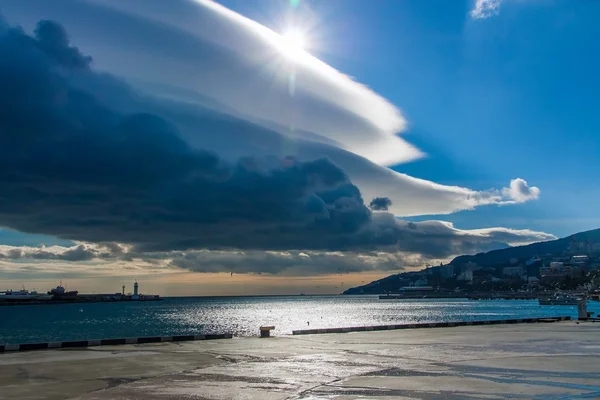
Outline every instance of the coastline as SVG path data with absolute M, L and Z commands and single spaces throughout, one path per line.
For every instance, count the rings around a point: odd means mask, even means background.
M 63 348 L 82 348 L 100 346 L 110 346 L 132 344 L 139 344 L 173 342 L 180 342 L 202 340 L 233 339 L 233 333 L 222 333 L 218 334 L 186 335 L 162 336 L 147 336 L 123 338 L 87 339 L 73 341 L 26 343 L 0 343 L 0 353 L 15 351 L 22 351 L 45 350 Z M 571 316 L 554 316 L 554 317 L 519 319 L 496 320 L 463 321 L 430 323 L 365 326 L 318 329 L 294 330 L 291 335 L 306 335 L 379 331 L 384 331 L 404 329 L 445 328 L 468 326 L 537 323 L 551 323 L 571 320 Z
M 51 307 L 40 305 L 13 307 L 0 307 L 0 318 L 11 323 L 0 326 L 0 341 L 13 344 L 93 340 L 111 338 L 187 336 L 217 333 L 232 333 L 234 337 L 250 337 L 258 335 L 258 325 L 275 325 L 277 329 L 276 335 L 291 334 L 296 330 L 317 329 L 339 329 L 370 326 L 424 324 L 465 323 L 481 320 L 501 320 L 543 318 L 562 316 L 577 317 L 577 308 L 573 306 L 540 306 L 537 301 L 474 301 L 453 299 L 445 300 L 418 300 L 382 301 L 372 296 L 288 296 L 264 298 L 166 298 L 158 302 L 123 302 L 62 304 Z M 588 311 L 600 313 L 600 302 L 589 302 Z

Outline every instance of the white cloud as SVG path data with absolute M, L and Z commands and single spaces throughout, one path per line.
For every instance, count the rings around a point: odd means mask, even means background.
M 469 14 L 475 19 L 483 19 L 488 18 L 492 16 L 498 15 L 500 6 L 502 0 L 476 0 L 474 7 Z
M 101 244 L 101 245 L 85 243 L 79 243 L 72 246 L 58 246 L 60 245 L 47 246 L 43 245 L 39 246 L 22 246 L 0 245 L 0 259 L 23 260 L 50 260 L 71 261 L 75 262 L 86 261 L 97 259 L 112 259 L 126 254 L 127 247 L 119 244 Z
M 395 134 L 405 128 L 406 122 L 398 109 L 376 93 L 307 53 L 291 54 L 282 46 L 279 36 L 265 27 L 211 1 L 113 0 L 56 3 L 43 0 L 0 0 L 3 14 L 12 23 L 19 23 L 29 29 L 40 19 L 53 19 L 65 25 L 74 43 L 84 52 L 93 56 L 94 66 L 123 78 L 145 93 L 186 102 L 188 108 L 151 110 L 174 122 L 191 145 L 213 151 L 233 162 L 240 157 L 269 155 L 294 156 L 303 161 L 327 156 L 348 173 L 350 178 L 360 189 L 367 202 L 373 197 L 388 197 L 393 201 L 389 211 L 401 216 L 445 214 L 489 204 L 509 204 L 518 201 L 498 190 L 478 191 L 463 187 L 443 185 L 392 171 L 386 165 L 413 160 L 422 155 L 420 151 Z M 266 129 L 240 124 L 204 126 L 202 116 L 205 111 L 191 108 L 190 104 L 216 109 L 260 125 Z M 124 112 L 139 110 L 139 105 L 122 104 L 121 100 L 110 98 L 110 105 Z M 295 74 L 294 97 L 289 90 L 291 71 Z M 479 1 L 481 10 L 494 9 L 489 1 Z M 94 94 L 106 97 L 105 88 L 95 88 Z
M 503 195 L 513 200 L 518 203 L 523 203 L 531 200 L 535 200 L 539 198 L 540 193 L 540 189 L 537 187 L 528 185 L 527 181 L 521 178 L 517 178 L 510 181 L 510 187 L 506 188 L 502 190 Z

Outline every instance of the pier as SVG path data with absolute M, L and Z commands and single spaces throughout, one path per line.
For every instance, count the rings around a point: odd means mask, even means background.
M 482 293 L 476 293 L 470 294 L 466 297 L 471 300 L 536 300 L 540 297 L 540 293 L 534 292 L 484 292 Z
M 380 295 L 378 299 L 385 300 L 391 300 L 414 299 L 464 299 L 468 297 L 466 294 L 462 293 L 446 292 L 447 293 L 429 292 L 430 293 L 422 294 L 408 293 L 392 294 Z
M 113 302 L 130 301 L 159 301 L 163 299 L 158 295 L 139 293 L 139 285 L 136 280 L 134 284 L 134 292 L 126 294 L 125 291 L 126 286 L 122 285 L 122 292 L 99 294 L 95 293 L 89 294 L 82 294 L 77 291 L 66 291 L 62 284 L 51 290 L 46 294 L 40 294 L 36 292 L 30 292 L 24 289 L 17 292 L 11 291 L 4 291 L 0 292 L 0 306 L 37 305 L 49 305 L 79 303 Z
M 542 292 L 480 292 L 468 293 L 460 292 L 438 291 L 413 291 L 411 292 L 404 292 L 392 294 L 379 295 L 379 299 L 384 300 L 397 300 L 420 299 L 458 299 L 481 300 L 536 300 L 543 295 L 548 296 L 548 293 Z
M 18 399 L 46 398 L 52 399 L 76 398 L 80 400 L 201 398 L 205 400 L 240 399 L 298 400 L 342 398 L 348 400 L 364 399 L 441 398 L 449 400 L 491 398 L 600 398 L 600 349 L 597 345 L 600 334 L 600 323 L 573 321 L 564 322 L 468 326 L 433 329 L 409 329 L 318 335 L 278 336 L 275 328 L 272 338 L 248 338 L 231 340 L 167 342 L 6 353 L 0 355 L 0 396 Z

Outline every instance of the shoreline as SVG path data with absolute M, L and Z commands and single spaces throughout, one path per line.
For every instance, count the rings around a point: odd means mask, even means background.
M 8 352 L 17 352 L 66 348 L 83 348 L 101 346 L 110 346 L 132 344 L 140 344 L 170 342 L 180 342 L 202 340 L 232 339 L 234 335 L 230 333 L 220 334 L 183 335 L 165 336 L 148 336 L 121 338 L 90 339 L 50 342 L 24 343 L 0 343 L 0 354 Z M 519 319 L 489 320 L 465 321 L 428 323 L 383 325 L 317 329 L 299 330 L 294 330 L 291 335 L 282 335 L 287 336 L 325 334 L 380 331 L 432 328 L 445 328 L 471 326 L 512 324 L 535 323 L 551 323 L 571 320 L 571 316 L 556 316 L 552 317 Z M 250 336 L 245 338 L 254 338 Z

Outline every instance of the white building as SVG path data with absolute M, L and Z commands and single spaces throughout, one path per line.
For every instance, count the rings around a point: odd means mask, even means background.
M 137 282 L 137 280 L 134 284 L 134 292 L 132 296 L 132 300 L 139 300 L 139 291 L 138 293 L 139 286 Z
M 571 257 L 571 263 L 576 266 L 585 266 L 588 264 L 589 258 L 587 255 L 578 255 Z
M 549 266 L 540 268 L 540 275 L 544 278 L 558 278 L 568 276 L 574 277 L 581 273 L 581 268 L 569 265 L 565 266 L 563 262 L 551 262 Z

